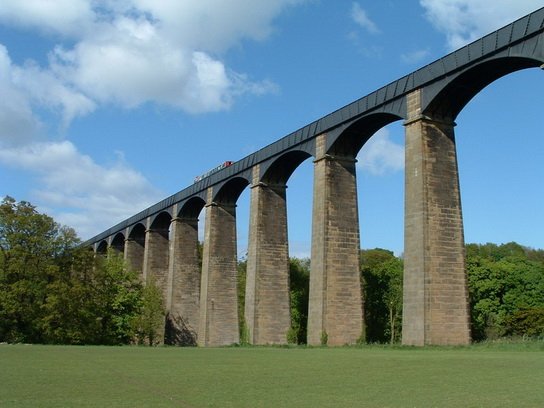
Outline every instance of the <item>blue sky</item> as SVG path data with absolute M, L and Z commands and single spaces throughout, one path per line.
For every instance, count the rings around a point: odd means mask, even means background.
M 401 0 L 379 1 L 272 0 L 190 1 L 166 0 L 56 0 L 1 0 L 0 11 L 0 194 L 31 202 L 61 223 L 73 227 L 84 240 L 191 184 L 194 177 L 227 160 L 237 160 L 320 117 L 343 106 L 481 36 L 544 5 L 543 0 Z M 544 249 L 543 178 L 544 129 L 541 99 L 544 92 L 544 71 L 536 69 L 512 74 L 492 84 L 470 102 L 457 119 L 456 127 L 466 242 L 515 242 Z M 403 252 L 403 127 L 399 121 L 378 132 L 359 153 L 358 183 L 362 247 L 381 247 Z M 310 255 L 312 162 L 308 160 L 295 172 L 288 184 L 288 207 L 290 250 L 294 256 Z M 249 192 L 245 190 L 238 203 L 238 254 L 243 255 L 247 247 Z

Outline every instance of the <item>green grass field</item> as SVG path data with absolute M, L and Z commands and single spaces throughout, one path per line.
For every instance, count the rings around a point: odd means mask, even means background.
M 544 407 L 544 342 L 533 342 L 510 345 L 484 345 L 459 348 L 413 348 L 369 346 L 348 348 L 271 348 L 252 347 L 207 349 L 197 348 L 87 347 L 19 345 L 0 345 L 0 407 L 254 407 Z

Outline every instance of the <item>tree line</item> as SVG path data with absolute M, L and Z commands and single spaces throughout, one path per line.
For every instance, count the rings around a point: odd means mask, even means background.
M 12 197 L 5 197 L 0 205 L 0 342 L 25 343 L 76 344 L 95 344 L 114 345 L 132 343 L 155 343 L 164 317 L 161 294 L 154 284 L 143 285 L 136 273 L 127 268 L 122 258 L 112 250 L 106 257 L 96 257 L 89 248 L 83 248 L 74 230 L 60 225 L 47 215 L 39 213 L 34 206 L 25 201 L 17 202 Z
M 513 336 L 544 337 L 544 250 L 531 249 L 513 242 L 500 245 L 489 243 L 483 245 L 473 244 L 466 244 L 466 259 L 472 339 L 478 341 Z M 360 265 L 365 327 L 364 341 L 370 343 L 399 343 L 402 337 L 402 311 L 403 259 L 389 250 L 378 248 L 360 251 Z M 308 313 L 310 266 L 310 259 L 290 258 L 290 279 L 291 325 L 287 338 L 290 343 L 305 344 Z M 238 267 L 239 289 L 239 316 L 242 340 L 244 337 L 243 304 L 244 300 L 246 260 L 242 260 Z
M 0 342 L 11 342 L 66 344 L 104 344 L 109 345 L 139 343 L 152 344 L 163 343 L 165 312 L 160 292 L 150 279 L 144 284 L 136 272 L 130 270 L 119 254 L 112 250 L 104 257 L 94 255 L 93 251 L 83 247 L 74 230 L 60 225 L 47 215 L 41 214 L 30 203 L 7 197 L 0 203 Z M 466 244 L 466 257 L 471 319 L 472 339 L 478 341 L 508 336 L 542 337 L 544 333 L 544 251 L 524 247 L 516 243 L 499 244 Z M 363 341 L 374 343 L 394 343 L 400 341 L 402 334 L 402 297 L 403 259 L 389 250 L 377 249 L 361 250 L 360 265 L 364 307 L 365 331 Z M 291 327 L 287 335 L 288 343 L 305 344 L 308 315 L 310 260 L 291 258 L 290 263 L 290 291 Z M 243 317 L 246 261 L 242 259 L 238 265 L 238 296 L 241 342 L 246 337 Z

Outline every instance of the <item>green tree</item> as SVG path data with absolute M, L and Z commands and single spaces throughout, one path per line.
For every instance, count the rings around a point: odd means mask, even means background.
M 308 313 L 309 291 L 310 261 L 309 259 L 290 258 L 290 303 L 291 325 L 288 334 L 288 342 L 295 344 L 305 344 L 307 341 L 307 327 Z
M 249 336 L 248 327 L 245 318 L 245 291 L 246 287 L 247 265 L 247 258 L 243 258 L 238 260 L 237 267 L 237 282 L 238 314 L 240 344 L 247 344 L 249 341 Z
M 140 312 L 134 322 L 134 326 L 136 333 L 136 337 L 139 344 L 143 344 L 147 343 L 150 346 L 156 345 L 162 343 L 163 339 L 165 319 L 165 309 L 161 291 L 157 286 L 155 281 L 151 275 L 147 280 L 143 289 L 142 298 L 142 302 Z
M 128 270 L 122 258 L 111 251 L 107 257 L 96 256 L 90 249 L 81 247 L 79 239 L 73 230 L 59 225 L 49 216 L 38 213 L 34 206 L 26 202 L 18 202 L 7 196 L 0 205 L 0 341 L 14 342 L 82 344 L 121 344 L 130 342 L 134 337 L 134 321 L 142 309 L 142 287 L 136 274 Z
M 64 267 L 47 286 L 45 301 L 41 308 L 44 312 L 41 325 L 45 342 L 68 344 L 101 344 L 114 345 L 131 343 L 135 336 L 135 322 L 142 310 L 142 286 L 138 277 L 134 272 L 130 271 L 120 255 L 111 249 L 106 256 L 95 256 L 93 252 L 83 248 L 76 248 L 71 253 L 70 262 L 65 261 Z
M 544 336 L 544 306 L 538 307 L 524 307 L 517 310 L 509 316 L 507 318 L 505 322 L 505 332 L 507 335 L 537 337 L 535 336 Z
M 0 341 L 17 342 L 42 342 L 46 340 L 41 329 L 43 316 L 42 306 L 46 300 L 48 284 L 55 279 L 67 257 L 67 251 L 79 243 L 73 230 L 60 226 L 49 216 L 38 213 L 35 207 L 24 201 L 18 202 L 10 197 L 5 197 L 0 205 Z
M 92 283 L 97 319 L 100 323 L 99 335 L 97 342 L 101 344 L 127 344 L 134 338 L 134 324 L 141 312 L 142 303 L 147 307 L 146 298 L 147 292 L 142 292 L 142 285 L 136 273 L 130 270 L 120 254 L 110 248 L 106 257 L 98 257 L 99 263 L 96 268 Z
M 388 342 L 392 343 L 399 340 L 401 336 L 402 312 L 402 294 L 403 264 L 401 259 L 397 257 L 390 251 L 378 248 L 374 249 L 361 251 L 361 273 L 363 288 L 364 310 L 366 330 L 366 341 L 383 343 Z
M 529 249 L 515 243 L 509 243 L 502 245 L 488 244 L 483 245 L 471 244 L 467 245 L 467 267 L 471 312 L 472 328 L 472 336 L 474 340 L 491 339 L 510 334 L 522 335 L 531 333 L 531 335 L 541 330 L 539 320 L 539 310 L 544 307 L 544 263 L 542 259 L 542 251 Z
M 61 344 L 98 344 L 97 335 L 100 330 L 92 280 L 93 274 L 96 269 L 94 255 L 92 251 L 86 248 L 77 248 L 71 251 L 71 256 L 67 256 L 55 279 L 47 285 L 47 295 L 42 308 L 44 313 L 41 325 L 44 337 L 48 343 Z

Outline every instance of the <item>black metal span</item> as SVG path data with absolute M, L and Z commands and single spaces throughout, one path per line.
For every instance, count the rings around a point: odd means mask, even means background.
M 357 119 L 375 112 L 380 112 L 405 118 L 407 113 L 403 97 L 414 90 L 438 84 L 448 78 L 454 76 L 485 59 L 489 59 L 495 55 L 504 55 L 508 49 L 516 47 L 516 58 L 522 57 L 533 60 L 544 61 L 544 41 L 533 42 L 538 46 L 519 47 L 518 45 L 544 33 L 544 7 L 526 16 L 451 53 L 339 109 L 299 129 L 271 144 L 163 200 L 86 241 L 84 245 L 94 245 L 138 223 L 144 223 L 147 218 L 169 210 L 174 204 L 183 203 L 195 197 L 205 198 L 207 188 L 223 184 L 234 176 L 243 177 L 254 166 L 269 160 L 297 147 L 322 134 L 352 122 Z

